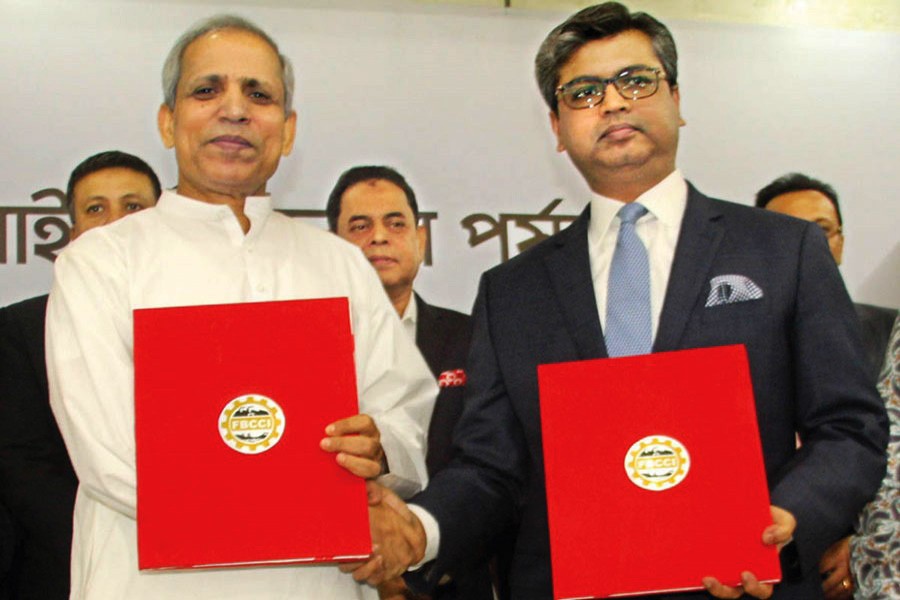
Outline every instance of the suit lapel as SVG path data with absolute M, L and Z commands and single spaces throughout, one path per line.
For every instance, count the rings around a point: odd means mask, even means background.
M 434 334 L 436 329 L 439 325 L 440 315 L 428 304 L 418 296 L 415 292 L 413 300 L 417 303 L 417 309 L 418 313 L 416 327 L 416 345 L 428 364 L 429 368 L 438 364 L 438 355 L 440 348 L 434 343 L 436 339 L 440 339 L 444 336 Z M 439 373 L 433 373 L 436 377 Z
M 559 234 L 554 240 L 556 247 L 544 260 L 548 276 L 560 307 L 569 333 L 573 340 L 581 358 L 586 359 L 608 357 L 600 325 L 593 285 L 587 241 L 587 231 L 590 218 L 590 206 L 588 206 L 579 218 L 568 228 Z
M 654 352 L 678 349 L 680 340 L 701 295 L 706 294 L 710 271 L 715 255 L 724 234 L 724 227 L 721 221 L 721 212 L 717 210 L 713 202 L 689 184 L 688 200 L 677 245 L 653 350 Z

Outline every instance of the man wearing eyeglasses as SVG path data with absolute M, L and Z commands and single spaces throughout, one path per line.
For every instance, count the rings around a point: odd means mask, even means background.
M 585 212 L 570 227 L 482 277 L 474 312 L 466 407 L 453 436 L 460 455 L 409 503 L 427 533 L 417 542 L 436 563 L 421 570 L 426 586 L 432 586 L 515 517 L 520 522 L 509 577 L 512 599 L 524 600 L 552 598 L 548 527 L 536 368 L 541 364 L 742 343 L 749 355 L 774 521 L 760 535 L 763 543 L 781 548 L 786 580 L 773 588 L 744 571 L 740 588 L 727 587 L 710 577 L 696 583 L 715 597 L 820 598 L 817 563 L 826 547 L 840 537 L 883 477 L 886 434 L 885 412 L 865 374 L 864 359 L 850 301 L 818 227 L 747 207 L 708 198 L 684 180 L 675 163 L 681 125 L 676 49 L 668 28 L 647 14 L 630 12 L 619 3 L 605 3 L 579 11 L 547 36 L 536 57 L 536 74 L 560 152 L 566 152 L 594 193 Z M 572 435 L 582 436 L 586 444 L 616 424 L 599 416 L 594 422 L 572 424 Z M 675 515 L 695 521 L 698 529 L 723 527 L 698 515 Z M 709 598 L 701 591 L 676 596 L 680 598 Z M 596 540 L 615 552 L 616 539 Z M 805 440 L 802 450 L 795 449 L 795 431 Z M 598 558 L 596 577 L 603 577 L 605 565 Z M 623 259 L 616 246 L 634 250 Z

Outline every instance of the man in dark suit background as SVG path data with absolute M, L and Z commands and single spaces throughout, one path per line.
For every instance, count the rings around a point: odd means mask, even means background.
M 345 171 L 339 178 L 329 196 L 326 213 L 330 230 L 360 248 L 376 270 L 406 330 L 414 340 L 439 384 L 440 390 L 429 427 L 426 461 L 429 478 L 448 464 L 453 454 L 451 436 L 462 409 L 466 378 L 464 367 L 471 335 L 470 317 L 459 312 L 428 304 L 412 288 L 425 254 L 428 232 L 419 222 L 419 207 L 413 189 L 399 172 L 387 166 L 358 166 Z M 486 560 L 482 560 L 469 572 L 458 574 L 438 588 L 434 598 L 467 600 L 492 599 L 492 594 Z M 380 589 L 383 598 L 399 597 L 403 586 L 402 581 L 395 580 Z
M 11 563 L 10 598 L 44 600 L 69 598 L 69 569 L 72 529 L 72 514 L 77 480 L 49 405 L 44 353 L 44 322 L 48 296 L 44 295 L 10 305 L 0 310 L 0 396 L 3 400 L 4 416 L 0 421 L 0 501 L 8 507 L 16 530 L 15 552 Z M 73 170 L 67 186 L 66 203 L 72 222 L 71 238 L 153 205 L 161 193 L 160 182 L 151 167 L 138 157 L 118 151 L 106 151 L 87 158 Z
M 758 191 L 754 203 L 758 207 L 813 222 L 820 226 L 828 241 L 831 253 L 837 265 L 841 264 L 845 237 L 838 195 L 832 186 L 822 181 L 801 173 L 789 173 L 776 179 Z M 865 304 L 855 303 L 854 307 L 860 322 L 863 342 L 868 360 L 869 372 L 872 381 L 877 381 L 898 310 Z M 850 535 L 828 548 L 820 563 L 825 594 L 827 600 L 845 600 L 852 598 L 855 585 L 850 567 Z
M 821 227 L 828 241 L 831 253 L 837 264 L 841 265 L 845 236 L 838 195 L 832 186 L 822 181 L 801 173 L 789 173 L 776 179 L 757 192 L 755 200 L 755 206 L 816 223 Z M 896 309 L 864 304 L 855 302 L 854 306 L 862 328 L 862 337 L 870 367 L 871 378 L 874 382 L 879 375 L 894 321 L 898 313 Z
M 606 3 L 580 11 L 550 33 L 537 54 L 536 73 L 560 152 L 566 152 L 594 193 L 587 211 L 569 228 L 483 276 L 475 304 L 466 403 L 453 439 L 459 455 L 410 502 L 403 526 L 375 541 L 437 562 L 421 570 L 430 586 L 513 519 L 520 519 L 510 577 L 513 598 L 524 600 L 552 598 L 547 515 L 536 368 L 541 364 L 623 355 L 616 336 L 624 325 L 637 327 L 638 354 L 741 343 L 747 347 L 772 507 L 773 524 L 760 533 L 763 543 L 780 548 L 785 579 L 773 588 L 744 571 L 741 588 L 730 588 L 711 578 L 696 582 L 716 597 L 821 598 L 817 564 L 822 552 L 847 529 L 884 474 L 887 427 L 884 408 L 868 378 L 854 310 L 818 226 L 705 196 L 682 178 L 675 165 L 681 119 L 676 50 L 669 30 L 646 13 L 631 13 L 619 3 Z M 616 255 L 620 247 L 643 259 L 643 276 L 622 279 Z M 616 424 L 598 410 L 596 422 L 573 424 L 573 435 L 586 431 L 585 442 Z M 699 515 L 678 515 L 696 521 L 697 529 L 723 527 Z M 650 284 L 638 285 L 620 303 L 617 294 L 642 279 Z M 677 598 L 709 598 L 706 592 L 673 595 Z M 615 553 L 616 539 L 596 541 Z M 596 577 L 603 577 L 604 562 L 598 557 Z M 804 441 L 797 450 L 795 434 Z

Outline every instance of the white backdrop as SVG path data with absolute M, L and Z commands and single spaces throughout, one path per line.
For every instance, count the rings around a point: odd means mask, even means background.
M 296 67 L 299 135 L 293 155 L 284 160 L 269 189 L 282 209 L 321 209 L 337 175 L 349 166 L 366 163 L 394 165 L 409 178 L 424 210 L 439 213 L 431 225 L 434 265 L 423 270 L 416 287 L 432 302 L 469 311 L 481 272 L 501 260 L 500 237 L 489 238 L 472 248 L 461 219 L 476 212 L 497 219 L 509 214 L 536 214 L 555 198 L 564 198 L 552 214 L 575 215 L 585 206 L 589 192 L 565 156 L 558 154 L 532 74 L 532 58 L 544 34 L 567 15 L 551 12 L 473 8 L 373 8 L 378 2 L 360 3 L 365 9 L 296 2 L 297 7 L 260 7 L 250 0 L 226 3 L 227 10 L 253 19 L 274 36 Z M 900 213 L 893 197 L 900 188 L 900 78 L 900 34 L 810 30 L 680 21 L 669 23 L 679 45 L 682 110 L 688 124 L 683 130 L 678 167 L 707 194 L 750 204 L 757 189 L 783 173 L 798 169 L 833 183 L 842 197 L 846 233 L 844 277 L 855 300 L 900 306 Z M 223 3 L 77 0 L 0 0 L 0 72 L 3 78 L 0 112 L 3 118 L 1 214 L 5 214 L 5 255 L 0 263 L 0 305 L 48 291 L 52 275 L 51 261 L 41 257 L 41 246 L 59 237 L 58 228 L 44 227 L 49 239 L 41 241 L 35 207 L 60 207 L 53 197 L 34 202 L 31 195 L 45 188 L 64 188 L 70 170 L 89 154 L 114 148 L 136 153 L 155 167 L 165 186 L 175 183 L 174 159 L 159 143 L 154 120 L 161 97 L 159 75 L 163 58 L 176 37 L 194 21 L 220 10 Z M 535 234 L 528 224 L 508 221 L 510 253 Z M 549 232 L 550 223 L 531 221 L 532 226 Z

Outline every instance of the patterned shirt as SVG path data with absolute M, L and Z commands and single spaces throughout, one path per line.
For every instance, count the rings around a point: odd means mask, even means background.
M 890 433 L 887 471 L 880 488 L 873 499 L 865 507 L 861 513 L 856 535 L 850 539 L 851 569 L 857 588 L 854 598 L 875 599 L 900 599 L 900 317 L 894 324 L 884 364 L 878 383 L 878 390 L 885 402 L 890 422 Z

